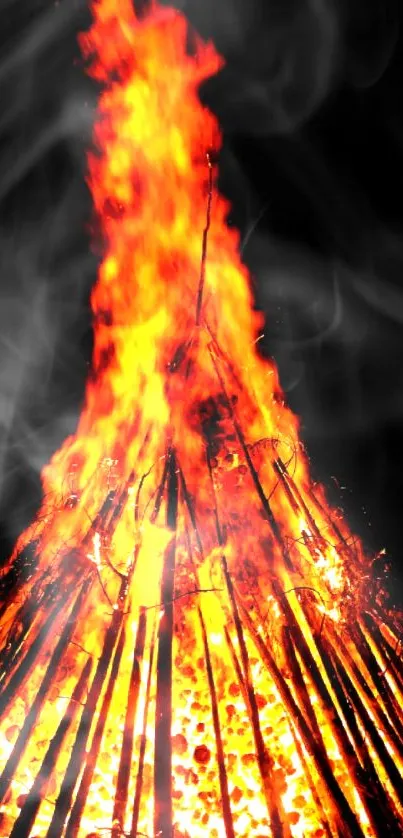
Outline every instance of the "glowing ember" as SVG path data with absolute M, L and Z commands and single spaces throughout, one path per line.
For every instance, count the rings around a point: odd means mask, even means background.
M 198 102 L 197 86 L 220 66 L 213 47 L 200 44 L 192 54 L 186 49 L 187 25 L 180 13 L 155 7 L 145 19 L 137 22 L 130 0 L 98 0 L 93 3 L 93 26 L 80 40 L 92 74 L 103 86 L 89 167 L 89 181 L 106 249 L 92 297 L 95 331 L 93 368 L 78 429 L 43 471 L 44 503 L 36 521 L 18 542 L 2 578 L 0 708 L 1 717 L 0 836 L 15 838 L 85 838 L 145 835 L 166 838 L 302 838 L 401 835 L 403 788 L 403 676 L 395 624 L 384 610 L 381 593 L 370 585 L 370 564 L 338 513 L 330 509 L 322 489 L 310 483 L 307 460 L 298 439 L 298 422 L 284 404 L 275 367 L 257 356 L 256 341 L 263 323 L 253 311 L 247 273 L 238 256 L 238 235 L 226 226 L 227 204 L 216 192 L 214 154 L 220 142 L 216 121 Z

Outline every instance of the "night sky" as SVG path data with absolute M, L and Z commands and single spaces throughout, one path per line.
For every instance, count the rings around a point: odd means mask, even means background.
M 301 419 L 301 432 L 310 456 L 313 476 L 327 485 L 331 501 L 345 510 L 351 528 L 360 535 L 371 553 L 386 547 L 393 567 L 387 583 L 392 601 L 403 603 L 403 562 L 401 554 L 403 439 L 403 108 L 400 79 L 403 75 L 403 53 L 398 0 L 189 0 L 180 5 L 201 35 L 213 39 L 227 66 L 201 89 L 202 100 L 217 114 L 225 135 L 220 162 L 221 188 L 234 205 L 229 221 L 240 229 L 243 257 L 252 273 L 256 305 L 268 315 L 261 351 L 275 358 L 288 402 Z M 91 200 L 85 183 L 85 151 L 90 141 L 97 91 L 80 64 L 76 36 L 90 21 L 86 2 L 67 0 L 55 3 L 40 0 L 3 0 L 1 11 L 0 93 L 0 514 L 2 555 L 6 558 L 16 536 L 30 520 L 40 502 L 40 469 L 68 433 L 74 432 L 93 346 L 88 295 L 96 276 L 97 254 L 90 245 Z

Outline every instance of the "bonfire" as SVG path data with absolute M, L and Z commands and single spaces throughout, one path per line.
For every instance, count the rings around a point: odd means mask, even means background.
M 388 612 L 380 589 L 371 578 L 371 561 L 337 509 L 330 508 L 324 489 L 312 482 L 297 420 L 285 403 L 274 362 L 262 358 L 256 345 L 264 323 L 254 308 L 248 272 L 239 257 L 239 234 L 226 223 L 230 207 L 216 188 L 220 135 L 216 119 L 199 102 L 198 87 L 222 65 L 213 46 L 188 37 L 188 24 L 179 12 L 156 5 L 137 18 L 130 0 L 92 0 L 92 28 L 79 37 L 86 68 L 101 87 L 91 149 L 88 154 L 88 178 L 96 219 L 96 241 L 104 249 L 92 298 L 94 345 L 92 368 L 77 429 L 43 470 L 43 502 L 37 517 L 19 539 L 1 577 L 0 680 L 0 837 L 5 838 L 136 838 L 358 838 L 402 834 L 403 817 L 403 669 L 400 657 L 400 617 Z

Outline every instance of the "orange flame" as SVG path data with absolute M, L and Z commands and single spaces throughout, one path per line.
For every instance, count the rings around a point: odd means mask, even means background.
M 0 785 L 0 837 L 141 835 L 182 838 L 379 836 L 402 823 L 403 685 L 394 627 L 376 595 L 370 601 L 369 563 L 338 512 L 329 508 L 323 489 L 310 483 L 308 463 L 298 437 L 298 422 L 284 403 L 275 366 L 257 355 L 256 340 L 263 321 L 254 311 L 248 273 L 239 258 L 239 235 L 227 226 L 228 203 L 217 193 L 215 156 L 220 140 L 216 119 L 200 105 L 197 89 L 222 63 L 212 45 L 199 43 L 187 50 L 187 25 L 180 13 L 154 5 L 148 17 L 137 20 L 130 0 L 93 0 L 93 27 L 79 40 L 91 74 L 102 86 L 89 168 L 89 183 L 106 250 L 92 296 L 95 331 L 93 367 L 78 428 L 43 471 L 44 503 L 36 520 L 19 540 L 6 569 L 5 580 L 17 579 L 19 589 L 3 601 L 1 630 L 0 733 L 4 756 Z

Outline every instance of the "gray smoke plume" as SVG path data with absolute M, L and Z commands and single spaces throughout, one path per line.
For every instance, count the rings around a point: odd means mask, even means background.
M 90 253 L 85 227 L 90 216 L 90 203 L 85 184 L 85 149 L 89 146 L 95 105 L 95 95 L 78 63 L 77 32 L 88 24 L 88 11 L 85 1 L 52 3 L 9 0 L 1 8 L 0 87 L 2 91 L 0 117 L 0 499 L 3 517 L 15 536 L 22 525 L 27 523 L 21 510 L 21 484 L 18 498 L 14 497 L 15 486 L 23 479 L 22 493 L 29 507 L 31 491 L 34 503 L 39 491 L 39 472 L 55 448 L 74 429 L 80 386 L 76 382 L 84 376 L 80 329 L 88 329 L 88 292 L 93 279 L 94 259 Z

